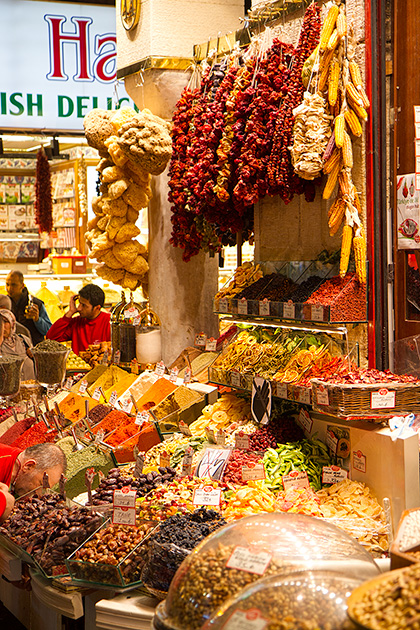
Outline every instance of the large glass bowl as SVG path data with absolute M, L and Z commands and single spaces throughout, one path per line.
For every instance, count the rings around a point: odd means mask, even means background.
M 20 388 L 21 370 L 24 359 L 19 357 L 9 356 L 0 356 L 0 408 L 7 408 L 9 404 L 8 402 L 8 398 L 17 394 Z
M 268 630 L 284 630 L 288 628 L 295 630 L 346 630 L 355 626 L 348 622 L 346 601 L 352 591 L 362 583 L 363 579 L 347 576 L 336 571 L 296 571 L 280 576 L 269 577 L 254 583 L 245 589 L 236 597 L 231 599 L 223 605 L 203 627 L 203 630 L 226 630 L 230 628 L 249 627 L 254 622 L 256 628 L 264 628 Z
M 238 594 L 251 584 L 267 577 L 284 574 L 294 570 L 327 570 L 345 573 L 349 577 L 368 579 L 379 574 L 379 570 L 371 556 L 357 541 L 335 526 L 310 516 L 284 513 L 268 513 L 247 517 L 222 527 L 203 541 L 182 563 L 172 581 L 166 600 L 158 606 L 154 620 L 155 630 L 197 630 L 230 598 Z
M 62 347 L 52 350 L 46 350 L 39 348 L 43 342 L 31 349 L 34 359 L 36 376 L 37 380 L 42 386 L 47 387 L 58 385 L 62 385 L 64 381 L 66 373 L 66 364 L 67 358 L 71 350 L 64 345 L 58 344 Z

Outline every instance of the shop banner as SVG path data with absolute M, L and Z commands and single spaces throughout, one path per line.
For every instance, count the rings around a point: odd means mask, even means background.
M 14 129 L 81 130 L 83 117 L 93 108 L 111 109 L 121 105 L 133 105 L 120 82 L 116 89 L 116 15 L 114 7 L 31 0 L 1 0 L 0 75 L 0 129 Z
M 420 191 L 416 190 L 415 181 L 415 173 L 403 175 L 397 177 L 397 218 L 398 240 L 398 249 L 420 249 Z

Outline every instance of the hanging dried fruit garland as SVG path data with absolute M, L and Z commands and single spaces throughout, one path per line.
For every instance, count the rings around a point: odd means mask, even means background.
M 50 169 L 48 159 L 43 148 L 40 148 L 37 153 L 36 172 L 35 195 L 35 219 L 36 223 L 39 227 L 40 232 L 44 232 L 51 233 L 53 226 L 52 208 L 53 204 L 52 200 L 51 179 Z
M 292 62 L 292 67 L 287 81 L 286 94 L 278 112 L 271 153 L 268 165 L 268 194 L 273 195 L 279 195 L 285 203 L 290 202 L 295 194 L 303 192 L 304 187 L 303 183 L 295 173 L 292 165 L 289 148 L 292 142 L 293 122 L 294 122 L 293 111 L 302 101 L 304 89 L 302 81 L 302 71 L 305 62 L 317 46 L 320 34 L 320 8 L 314 1 L 305 13 L 297 47 Z

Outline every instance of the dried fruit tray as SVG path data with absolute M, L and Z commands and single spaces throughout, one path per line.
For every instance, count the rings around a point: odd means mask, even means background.
M 112 564 L 98 561 L 102 558 L 95 552 L 98 545 L 97 539 L 108 535 L 107 531 L 114 527 L 110 520 L 106 522 L 66 559 L 66 564 L 72 580 L 78 583 L 93 584 L 98 587 L 107 587 L 111 586 L 117 588 L 133 588 L 141 584 L 140 576 L 147 557 L 147 542 L 158 525 L 157 521 L 137 521 L 138 526 L 150 526 L 147 533 L 133 549 L 121 557 L 117 563 Z M 91 540 L 95 537 L 96 543 L 92 558 L 88 561 L 81 560 L 76 556 L 86 551 L 92 545 Z M 110 535 L 110 540 L 106 542 L 108 548 L 107 553 L 112 554 L 118 542 Z M 129 531 L 135 527 L 124 526 Z
M 349 419 L 363 418 L 380 421 L 400 413 L 416 412 L 419 408 L 420 402 L 420 386 L 414 383 L 405 383 L 389 382 L 381 384 L 335 384 L 312 378 L 312 399 L 313 409 L 321 413 L 330 414 Z

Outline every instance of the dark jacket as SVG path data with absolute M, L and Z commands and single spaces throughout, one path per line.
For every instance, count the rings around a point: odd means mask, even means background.
M 33 303 L 38 306 L 39 312 L 39 319 L 36 323 L 34 320 L 26 318 L 25 314 L 25 310 L 29 300 L 29 292 L 25 286 L 17 303 L 12 300 L 12 311 L 15 316 L 17 321 L 28 329 L 31 335 L 33 344 L 35 345 L 43 340 L 46 334 L 51 326 L 51 322 L 46 311 L 43 301 L 36 297 L 32 296 Z

